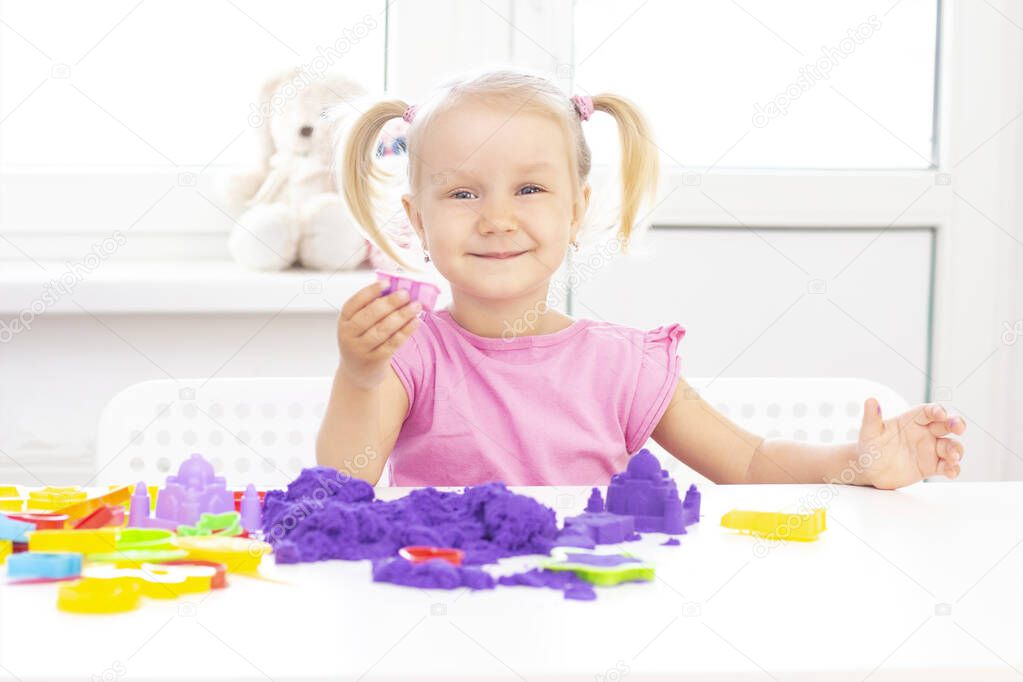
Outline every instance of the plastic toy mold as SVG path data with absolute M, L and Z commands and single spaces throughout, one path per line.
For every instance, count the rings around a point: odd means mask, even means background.
M 424 309 L 432 310 L 440 291 L 439 287 L 429 282 L 398 274 L 386 272 L 378 269 L 374 272 L 383 286 L 380 296 L 388 295 L 398 290 L 407 290 L 409 294 L 409 301 L 419 301 Z
M 143 563 L 139 568 L 120 568 L 107 565 L 90 565 L 82 574 L 83 578 L 108 579 L 127 579 L 139 581 L 142 596 L 158 599 L 174 598 L 187 594 L 206 592 L 212 589 L 212 582 L 217 572 L 213 567 L 190 564 L 169 566 L 162 564 Z
M 79 552 L 85 554 L 111 552 L 116 549 L 119 530 L 115 528 L 101 528 L 73 530 L 66 529 L 56 530 L 36 530 L 28 532 L 28 547 L 30 551 L 64 551 Z
M 77 486 L 68 486 L 62 487 L 46 486 L 38 490 L 29 491 L 28 502 L 28 508 L 34 510 L 54 510 L 64 508 L 86 500 L 88 496 L 86 492 Z
M 0 540 L 9 540 L 13 542 L 27 542 L 27 533 L 36 529 L 35 525 L 26 521 L 16 520 L 0 513 Z
M 81 553 L 65 552 L 34 552 L 30 551 L 11 555 L 7 562 L 7 576 L 9 580 L 14 581 L 46 579 L 66 579 L 79 577 L 82 569 L 82 557 Z
M 224 478 L 216 476 L 212 465 L 198 453 L 193 453 L 186 461 L 181 464 L 177 476 L 167 476 L 166 485 L 158 494 L 154 516 L 160 519 L 177 521 L 178 525 L 192 525 L 198 521 L 202 513 L 220 513 L 234 510 L 233 494 L 227 490 Z
M 119 486 L 104 494 L 79 501 L 68 506 L 61 507 L 55 510 L 59 513 L 68 515 L 72 521 L 86 517 L 104 506 L 115 507 L 122 507 L 130 499 L 130 486 Z
M 224 564 L 229 572 L 253 573 L 258 570 L 262 557 L 271 551 L 271 545 L 257 540 L 217 535 L 210 536 L 194 536 L 178 537 L 177 544 L 183 549 L 188 551 L 188 558 L 215 562 Z
M 68 521 L 70 517 L 65 514 L 38 512 L 19 512 L 5 514 L 11 519 L 33 524 L 36 530 L 53 529 L 63 529 Z
M 399 555 L 413 563 L 418 564 L 435 559 L 440 559 L 449 563 L 454 566 L 460 566 L 464 557 L 464 552 L 460 550 L 451 548 L 443 548 L 427 546 L 408 546 L 399 549 Z
M 136 609 L 140 603 L 142 588 L 141 581 L 133 578 L 84 578 L 59 586 L 57 604 L 60 610 L 78 613 L 119 613 Z
M 615 554 L 604 554 L 574 549 L 555 548 L 552 552 L 552 559 L 542 563 L 540 567 L 552 571 L 570 571 L 583 580 L 594 585 L 605 586 L 616 585 L 623 582 L 644 582 L 654 580 L 655 574 L 653 565 L 642 561 L 627 553 Z
M 826 514 L 824 508 L 818 508 L 807 514 L 795 514 L 740 510 L 731 510 L 722 517 L 721 526 L 772 540 L 807 541 L 816 540 L 821 532 L 826 530 Z
M 195 526 L 179 526 L 177 532 L 179 536 L 205 536 L 217 534 L 228 536 L 240 535 L 242 531 L 240 520 L 240 513 L 236 511 L 229 511 L 218 514 L 203 513 Z

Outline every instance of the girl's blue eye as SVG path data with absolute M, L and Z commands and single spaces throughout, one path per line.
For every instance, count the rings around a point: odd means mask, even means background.
M 543 190 L 539 187 L 535 185 L 528 185 L 522 188 L 523 190 L 532 188 L 533 189 L 537 190 L 537 192 L 529 192 L 529 194 L 532 194 L 542 192 Z
M 456 199 L 459 198 L 458 195 L 465 194 L 471 194 L 471 192 L 463 190 L 462 191 L 458 191 L 452 194 L 451 197 Z

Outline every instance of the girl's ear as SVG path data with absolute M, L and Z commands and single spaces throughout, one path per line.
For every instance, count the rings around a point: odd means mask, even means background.
M 426 243 L 425 232 L 422 226 L 420 214 L 416 208 L 411 194 L 403 194 L 401 198 L 403 209 L 404 209 L 410 223 L 424 248 L 428 249 L 429 247 Z
M 591 187 L 588 182 L 583 185 L 580 193 L 580 197 L 573 205 L 573 209 L 572 232 L 571 239 L 575 240 L 582 226 L 583 221 L 589 206 L 591 194 Z

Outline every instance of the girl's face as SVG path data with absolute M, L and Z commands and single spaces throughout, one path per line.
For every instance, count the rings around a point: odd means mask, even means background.
M 563 261 L 570 241 L 576 236 L 589 200 L 589 185 L 576 189 L 564 132 L 555 121 L 540 115 L 476 104 L 464 104 L 439 114 L 413 152 L 412 162 L 418 164 L 417 194 L 402 196 L 404 209 L 439 272 L 451 283 L 452 289 L 478 298 L 503 299 L 524 295 L 542 286 L 545 298 L 547 281 Z

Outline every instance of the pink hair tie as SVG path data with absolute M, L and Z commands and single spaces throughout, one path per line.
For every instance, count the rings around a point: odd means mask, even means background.
M 587 121 L 590 117 L 594 110 L 594 106 L 591 97 L 584 95 L 574 95 L 571 99 L 582 121 Z
M 405 111 L 402 116 L 403 120 L 410 124 L 413 122 L 417 109 L 417 105 L 409 105 Z

